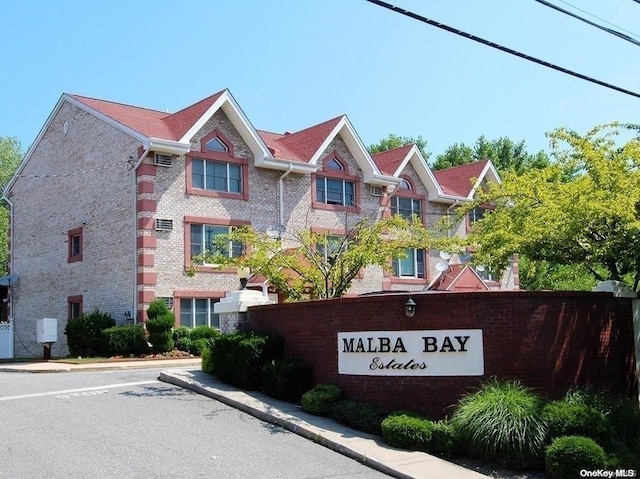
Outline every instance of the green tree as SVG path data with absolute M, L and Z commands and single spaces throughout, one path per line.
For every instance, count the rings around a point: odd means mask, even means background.
M 427 142 L 422 136 L 414 137 L 401 137 L 392 133 L 390 133 L 387 137 L 381 140 L 377 143 L 369 146 L 369 153 L 374 154 L 389 150 L 395 149 L 410 144 L 416 144 L 416 145 L 426 162 L 431 154 L 426 150 Z
M 506 137 L 502 137 L 496 140 L 487 140 L 484 136 L 480 136 L 472 149 L 463 143 L 451 145 L 443 154 L 437 156 L 432 166 L 433 170 L 438 170 L 471 163 L 479 160 L 490 159 L 501 175 L 509 171 L 521 174 L 531 169 L 541 169 L 551 164 L 548 155 L 542 150 L 534 154 L 527 152 L 526 145 L 524 140 L 517 143 Z
M 0 188 L 4 189 L 15 172 L 23 156 L 20 144 L 17 138 L 0 136 Z M 8 240 L 9 220 L 9 212 L 8 205 L 4 201 L 0 209 L 0 274 L 4 276 L 7 272 L 6 261 L 8 257 Z
M 488 191 L 480 193 L 475 205 L 490 203 L 496 208 L 475 224 L 467 239 L 477 250 L 475 261 L 489 266 L 494 271 L 501 271 L 516 253 L 533 262 L 546 262 L 548 266 L 570 266 L 590 273 L 594 281 L 610 280 L 625 280 L 637 290 L 640 276 L 640 127 L 612 123 L 595 127 L 584 135 L 562 128 L 552 131 L 549 136 L 555 162 L 542 169 L 533 168 L 519 175 L 513 170 L 506 173 L 501 184 L 491 186 Z M 616 141 L 623 132 L 634 133 L 622 146 Z M 467 205 L 461 212 L 470 210 L 474 205 Z
M 248 226 L 237 228 L 228 235 L 219 235 L 215 242 L 220 244 L 194 260 L 220 266 L 236 266 L 249 267 L 253 273 L 262 275 L 289 300 L 295 301 L 310 298 L 336 298 L 345 294 L 358 274 L 367 266 L 376 265 L 389 269 L 392 258 L 404 257 L 407 248 L 427 248 L 430 242 L 426 229 L 418 222 L 410 221 L 397 215 L 383 220 L 362 219 L 342 236 L 313 232 L 308 229 L 286 233 L 284 239 L 288 247 L 284 248 L 281 242 L 255 230 Z M 229 241 L 243 242 L 249 254 L 236 258 L 230 258 L 224 254 L 216 253 L 224 250 Z

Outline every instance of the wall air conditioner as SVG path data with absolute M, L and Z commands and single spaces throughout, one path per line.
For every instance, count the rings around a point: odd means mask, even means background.
M 384 189 L 382 186 L 374 185 L 370 185 L 370 192 L 372 196 L 375 196 L 382 197 L 384 193 Z
M 173 229 L 173 220 L 169 219 L 156 219 L 155 222 L 155 229 L 158 231 L 172 231 Z
M 154 156 L 154 165 L 159 166 L 167 167 L 171 167 L 173 164 L 173 156 L 168 154 L 159 153 L 155 153 Z

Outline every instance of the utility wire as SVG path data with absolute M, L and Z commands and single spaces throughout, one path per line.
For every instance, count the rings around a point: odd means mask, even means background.
M 443 24 L 380 0 L 365 0 L 369 2 L 409 17 L 463 37 L 472 40 L 518 57 L 584 80 L 640 99 L 640 94 L 602 81 L 536 58 L 490 41 Z M 634 0 L 639 2 L 640 4 L 640 0 Z
M 620 30 L 628 33 L 632 36 L 637 37 L 635 38 L 640 38 L 640 36 L 634 33 L 608 21 L 589 12 L 567 2 L 563 0 L 558 0 L 559 2 L 564 4 L 576 10 L 586 14 L 602 22 L 612 26 Z M 634 0 L 639 3 L 640 3 L 640 0 Z
M 636 45 L 636 46 L 640 46 L 640 41 L 637 40 L 625 34 L 618 31 L 598 24 L 587 19 L 562 8 L 549 2 L 545 0 L 533 0 L 539 3 L 553 9 L 577 19 L 588 24 L 622 39 Z

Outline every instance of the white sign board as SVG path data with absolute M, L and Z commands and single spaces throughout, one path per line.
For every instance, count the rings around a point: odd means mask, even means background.
M 410 331 L 375 331 L 341 332 L 337 334 L 338 350 L 338 374 L 381 376 L 479 376 L 484 374 L 483 336 L 480 328 L 470 330 L 432 330 Z

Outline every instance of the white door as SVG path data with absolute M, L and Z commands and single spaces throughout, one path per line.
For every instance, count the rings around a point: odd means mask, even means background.
M 0 322 L 0 359 L 13 358 L 13 322 Z

